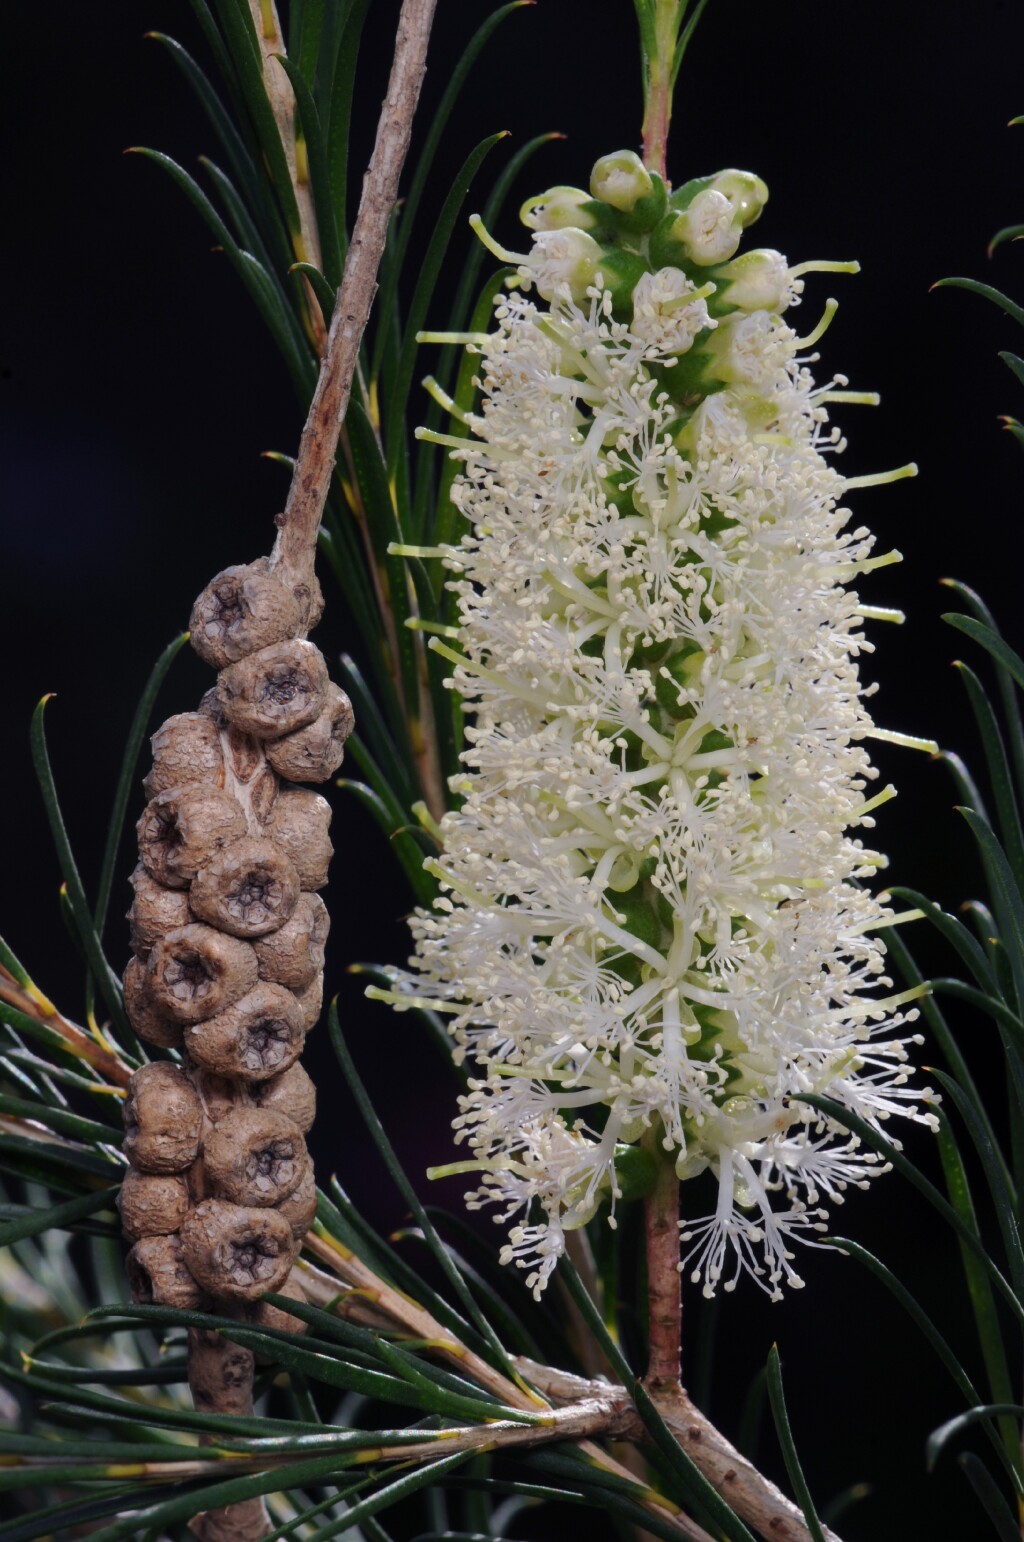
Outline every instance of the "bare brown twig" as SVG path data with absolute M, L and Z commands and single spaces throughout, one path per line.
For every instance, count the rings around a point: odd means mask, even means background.
M 365 177 L 360 205 L 332 318 L 318 383 L 303 432 L 285 509 L 278 521 L 279 530 L 270 565 L 282 569 L 281 576 L 296 590 L 311 584 L 317 534 L 333 470 L 340 431 L 347 410 L 359 348 L 376 290 L 378 269 L 410 139 L 412 122 L 425 69 L 426 51 L 436 0 L 404 0 L 398 26 L 394 60 L 379 123 L 374 151 Z

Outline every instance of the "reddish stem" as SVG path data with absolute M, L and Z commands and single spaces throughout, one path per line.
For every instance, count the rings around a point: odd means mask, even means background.
M 654 1189 L 645 1202 L 645 1231 L 648 1285 L 649 1355 L 644 1384 L 650 1393 L 679 1388 L 681 1384 L 681 1341 L 682 1315 L 678 1217 L 679 1205 L 679 1183 L 672 1160 L 657 1150 L 658 1173 Z

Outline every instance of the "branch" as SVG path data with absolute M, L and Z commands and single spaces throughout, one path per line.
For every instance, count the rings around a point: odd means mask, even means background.
M 18 1011 L 42 1024 L 64 1040 L 69 1053 L 84 1061 L 113 1084 L 110 1090 L 128 1088 L 131 1076 L 131 1067 L 123 1061 L 109 1041 L 93 1037 L 59 1013 L 55 1006 L 33 986 L 24 987 L 0 965 L 0 1000 L 7 1003 Z
M 812 1542 L 800 1510 L 748 1461 L 727 1440 L 695 1406 L 682 1388 L 663 1388 L 651 1394 L 660 1413 L 680 1446 L 736 1513 L 771 1542 Z M 520 1355 L 515 1362 L 526 1378 L 553 1401 L 578 1403 L 599 1394 L 605 1383 L 588 1383 L 585 1379 L 541 1365 Z M 834 1532 L 823 1526 L 825 1542 L 841 1542 Z
M 281 576 L 297 593 L 311 584 L 318 529 L 331 480 L 340 431 L 349 403 L 359 348 L 377 286 L 377 274 L 410 138 L 412 122 L 425 69 L 426 49 L 436 0 L 403 0 L 391 73 L 381 113 L 374 151 L 365 177 L 359 209 L 332 318 L 319 379 L 302 436 L 284 512 L 278 519 L 278 531 L 270 566 L 281 568 Z

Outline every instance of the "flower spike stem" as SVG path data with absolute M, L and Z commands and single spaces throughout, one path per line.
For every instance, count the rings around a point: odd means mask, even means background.
M 666 179 L 666 158 L 668 133 L 671 116 L 672 94 L 676 72 L 676 56 L 679 33 L 688 5 L 688 0 L 635 0 L 641 32 L 644 79 L 643 160 L 646 167 Z
M 655 1155 L 659 1166 L 655 1186 L 645 1202 L 645 1234 L 648 1283 L 649 1347 L 648 1364 L 644 1384 L 652 1396 L 667 1389 L 679 1389 L 681 1384 L 681 1335 L 682 1319 L 681 1276 L 679 1270 L 679 1183 L 672 1156 L 659 1151 Z

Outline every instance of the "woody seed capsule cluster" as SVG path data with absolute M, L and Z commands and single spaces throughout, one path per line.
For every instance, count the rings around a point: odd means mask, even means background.
M 330 806 L 315 792 L 280 783 L 282 774 L 322 783 L 336 771 L 354 718 L 346 694 L 329 682 L 323 656 L 303 635 L 319 617 L 319 595 L 294 594 L 263 559 L 219 574 L 196 600 L 191 621 L 193 647 L 220 675 L 198 710 L 169 718 L 153 736 L 154 765 L 144 783 L 149 800 L 137 825 L 140 858 L 129 917 L 134 955 L 125 973 L 125 1008 L 140 1039 L 182 1058 L 148 1063 L 133 1076 L 125 1111 L 125 1153 L 131 1166 L 120 1199 L 123 1227 L 133 1245 L 126 1262 L 134 1300 L 270 1319 L 260 1296 L 283 1289 L 316 1207 L 315 1183 L 304 1137 L 314 1119 L 314 1085 L 298 1062 L 306 1034 L 319 1017 L 328 913 L 316 891 L 328 880 Z M 189 1375 L 198 1407 L 222 1407 L 211 1387 L 234 1385 L 239 1367 L 212 1363 L 226 1351 L 214 1335 L 193 1334 Z M 298 1325 L 276 1310 L 274 1324 Z

